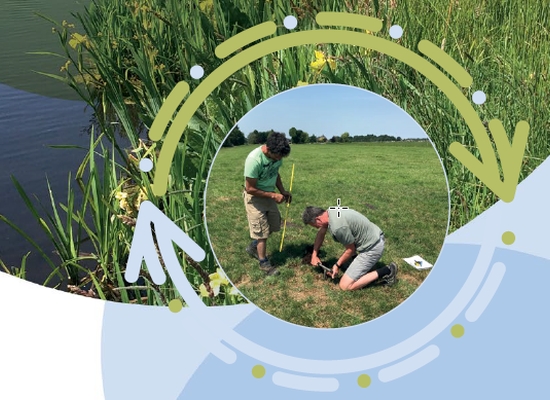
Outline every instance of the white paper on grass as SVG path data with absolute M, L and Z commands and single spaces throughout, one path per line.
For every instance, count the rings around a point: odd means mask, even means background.
M 404 258 L 403 260 L 413 267 L 417 269 L 417 270 L 421 270 L 428 269 L 433 267 L 433 265 L 429 263 L 421 257 L 417 255 L 408 258 Z

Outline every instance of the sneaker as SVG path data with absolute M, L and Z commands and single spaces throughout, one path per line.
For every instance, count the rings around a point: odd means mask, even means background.
M 391 286 L 392 285 L 397 281 L 396 276 L 398 272 L 398 268 L 397 263 L 393 262 L 388 265 L 389 270 L 390 268 L 390 273 L 381 278 L 386 284 Z
M 258 241 L 254 240 L 246 247 L 246 251 L 249 255 L 258 260 L 259 260 L 259 256 L 257 250 L 257 242 Z
M 259 268 L 263 271 L 269 276 L 279 275 L 281 273 L 275 268 L 277 267 L 273 267 L 268 259 L 265 260 L 260 262 Z

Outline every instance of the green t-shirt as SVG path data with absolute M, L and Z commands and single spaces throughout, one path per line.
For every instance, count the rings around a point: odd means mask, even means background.
M 366 250 L 378 241 L 382 231 L 378 226 L 371 222 L 368 218 L 356 211 L 351 209 L 346 209 L 340 210 L 340 218 L 337 217 L 337 210 L 328 209 L 329 219 L 329 223 L 328 230 L 336 241 L 344 245 L 355 244 L 357 252 L 361 252 Z
M 247 177 L 257 179 L 257 183 L 256 187 L 261 190 L 268 192 L 275 192 L 277 178 L 279 169 L 282 164 L 282 160 L 276 161 L 269 158 L 263 153 L 260 146 L 249 153 L 245 161 L 244 174 L 245 178 Z

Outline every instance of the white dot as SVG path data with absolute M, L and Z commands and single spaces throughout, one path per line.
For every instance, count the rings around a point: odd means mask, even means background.
M 296 28 L 298 22 L 296 17 L 295 17 L 291 15 L 285 17 L 283 22 L 285 27 L 290 30 Z
M 398 39 L 402 37 L 403 31 L 402 27 L 398 25 L 393 25 L 390 29 L 389 31 L 390 35 L 393 39 Z
M 149 158 L 145 158 L 141 160 L 139 164 L 140 170 L 144 172 L 148 172 L 152 170 L 153 166 L 153 162 Z
M 203 77 L 204 73 L 204 69 L 200 66 L 199 65 L 195 65 L 190 69 L 190 73 L 191 77 L 195 79 L 199 79 Z
M 472 98 L 472 99 L 475 104 L 481 104 L 485 103 L 486 99 L 486 96 L 484 92 L 482 91 L 477 91 L 473 93 Z

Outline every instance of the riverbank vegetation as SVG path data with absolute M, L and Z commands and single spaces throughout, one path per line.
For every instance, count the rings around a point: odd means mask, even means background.
M 473 106 L 483 121 L 500 118 L 510 139 L 516 123 L 525 119 L 532 126 L 520 176 L 521 181 L 548 156 L 549 94 L 548 80 L 550 45 L 549 35 L 550 7 L 546 2 L 505 0 L 410 0 L 372 1 L 192 0 L 94 0 L 71 21 L 51 22 L 60 42 L 60 73 L 49 75 L 74 89 L 94 112 L 93 128 L 90 132 L 90 148 L 76 177 L 69 177 L 70 195 L 63 203 L 52 194 L 48 217 L 38 212 L 39 208 L 20 190 L 22 198 L 56 246 L 56 257 L 43 254 L 54 275 L 61 274 L 69 285 L 109 300 L 162 305 L 179 296 L 170 281 L 161 287 L 153 285 L 144 269 L 138 284 L 130 284 L 122 279 L 136 213 L 143 198 L 154 202 L 204 249 L 209 248 L 202 214 L 207 173 L 211 160 L 227 133 L 249 109 L 277 93 L 300 85 L 316 83 L 342 83 L 364 88 L 387 98 L 409 113 L 427 132 L 442 160 L 450 185 L 451 213 L 450 231 L 456 230 L 499 200 L 448 152 L 450 142 L 458 141 L 479 158 L 474 138 L 455 107 L 430 81 L 415 70 L 383 54 L 352 46 L 324 43 L 288 48 L 268 55 L 239 70 L 215 89 L 200 107 L 185 130 L 170 172 L 170 184 L 165 196 L 155 197 L 150 190 L 152 175 L 139 171 L 138 164 L 143 157 L 155 159 L 163 141 L 149 142 L 146 134 L 165 99 L 178 82 L 187 81 L 192 92 L 201 82 L 189 76 L 191 67 L 201 65 L 206 77 L 225 61 L 215 57 L 215 47 L 241 31 L 266 21 L 276 21 L 278 35 L 288 33 L 282 22 L 287 15 L 297 16 L 297 31 L 316 29 L 315 15 L 321 11 L 345 11 L 381 18 L 384 27 L 377 35 L 388 37 L 388 28 L 398 23 L 405 31 L 397 43 L 416 52 L 418 41 L 429 39 L 461 64 L 473 76 L 473 87 L 462 90 L 469 99 L 475 90 L 483 90 L 489 98 L 485 104 Z M 242 301 L 223 280 L 215 277 L 217 266 L 210 249 L 205 260 L 197 266 L 179 255 L 189 280 L 208 304 L 222 304 Z M 74 190 L 82 191 L 84 202 L 77 207 L 71 197 Z M 80 246 L 91 245 L 91 250 L 84 254 Z M 19 271 L 25 270 L 24 259 Z

